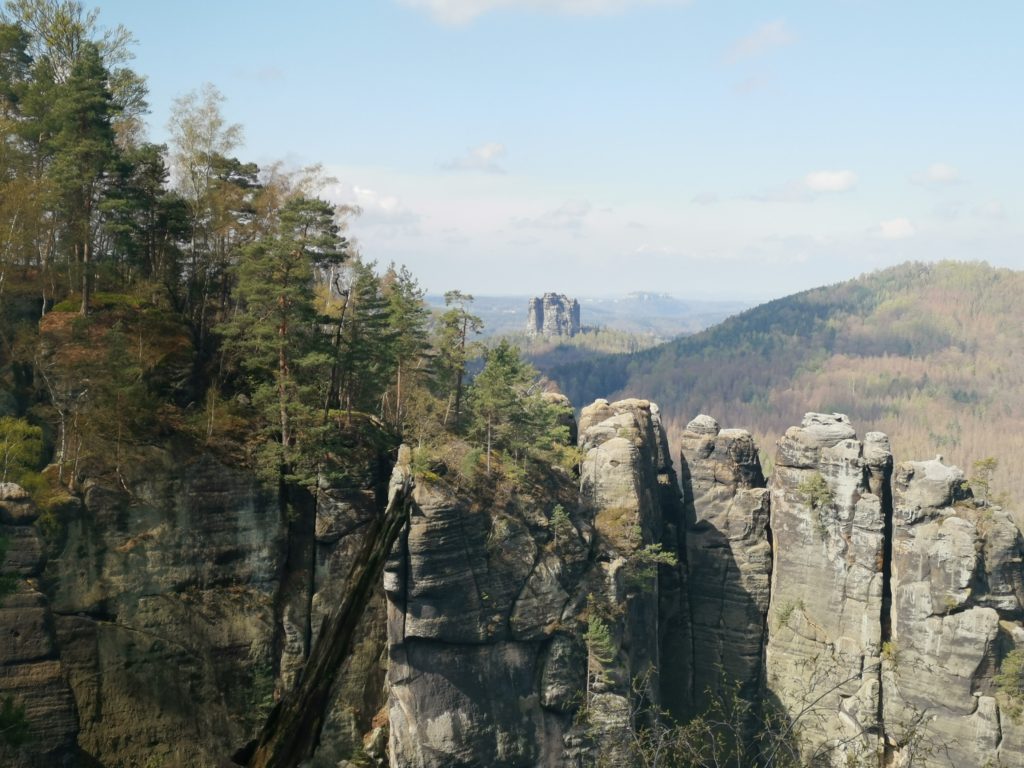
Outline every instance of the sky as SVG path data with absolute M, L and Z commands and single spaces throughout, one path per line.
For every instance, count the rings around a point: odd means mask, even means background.
M 240 160 L 323 165 L 336 181 L 321 192 L 328 200 L 361 206 L 348 228 L 366 260 L 407 265 L 430 292 L 460 289 L 481 295 L 539 294 L 548 290 L 590 297 L 651 290 L 691 299 L 764 300 L 853 277 L 907 260 L 984 259 L 995 265 L 1024 269 L 1024 194 L 1023 3 L 1013 0 L 971 3 L 948 0 L 806 0 L 799 2 L 700 0 L 293 0 L 289 3 L 242 0 L 103 0 L 100 23 L 126 25 L 138 39 L 134 68 L 149 79 L 149 138 L 163 142 L 173 100 L 210 82 L 225 95 L 224 116 L 245 128 Z

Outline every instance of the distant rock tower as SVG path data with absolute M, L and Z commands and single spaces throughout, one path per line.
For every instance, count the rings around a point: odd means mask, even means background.
M 545 293 L 543 297 L 531 299 L 528 304 L 527 334 L 533 336 L 574 336 L 580 332 L 580 309 L 578 301 L 561 294 Z

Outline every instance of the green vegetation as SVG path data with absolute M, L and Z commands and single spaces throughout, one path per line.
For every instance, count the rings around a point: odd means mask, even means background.
M 625 569 L 626 577 L 628 583 L 640 589 L 649 588 L 653 580 L 657 575 L 659 566 L 675 567 L 678 563 L 677 556 L 671 552 L 664 551 L 662 543 L 655 543 L 646 545 L 632 552 L 627 558 Z
M 13 747 L 18 747 L 27 741 L 29 734 L 29 723 L 26 718 L 24 705 L 18 704 L 12 696 L 5 696 L 0 702 L 0 738 L 9 745 Z
M 446 295 L 447 311 L 432 319 L 416 280 L 403 266 L 377 270 L 343 236 L 350 209 L 335 208 L 317 196 L 327 181 L 316 166 L 286 172 L 279 164 L 262 167 L 235 157 L 243 132 L 222 116 L 223 96 L 210 85 L 185 95 L 172 105 L 168 147 L 145 143 L 138 121 L 145 108 L 144 80 L 125 67 L 132 39 L 125 29 L 105 30 L 78 3 L 61 0 L 11 0 L 0 15 L 0 386 L 0 478 L 23 481 L 44 496 L 75 485 L 86 473 L 125 485 L 124 467 L 149 444 L 178 435 L 252 465 L 269 486 L 314 486 L 324 476 L 344 478 L 352 452 L 389 450 L 402 438 L 416 444 L 418 462 L 439 479 L 448 465 L 466 477 L 497 475 L 520 482 L 538 457 L 572 466 L 575 459 L 566 443 L 565 409 L 544 398 L 534 371 L 509 344 L 490 351 L 476 380 L 469 380 L 482 322 L 470 312 L 472 297 L 454 290 Z M 52 454 L 57 476 L 45 480 L 33 474 Z M 43 509 L 49 530 L 59 536 L 59 516 Z M 450 443 L 458 456 L 437 456 Z
M 993 492 L 992 479 L 999 466 L 999 460 L 990 456 L 973 462 L 971 476 L 964 484 L 964 490 L 969 490 L 976 500 L 985 504 L 992 503 L 999 505 L 1005 504 L 1008 499 L 1006 494 Z
M 794 612 L 798 610 L 802 612 L 806 609 L 804 603 L 801 598 L 800 600 L 788 601 L 781 606 L 776 616 L 776 626 L 780 628 L 787 625 L 792 617 Z
M 547 401 L 539 390 L 537 383 L 537 372 L 520 358 L 518 350 L 502 340 L 498 346 L 484 353 L 484 367 L 474 379 L 469 397 L 471 418 L 468 434 L 474 443 L 485 447 L 487 475 L 491 474 L 492 454 L 495 449 L 502 449 L 517 463 L 528 457 L 557 454 L 559 447 L 568 443 L 569 427 L 562 423 L 566 409 Z
M 584 636 L 587 654 L 586 688 L 584 705 L 584 712 L 590 705 L 590 699 L 594 685 L 607 684 L 607 675 L 603 669 L 614 661 L 618 653 L 618 648 L 606 618 L 603 614 L 605 609 L 591 593 L 587 601 L 587 629 Z
M 814 510 L 819 510 L 830 506 L 833 502 L 833 496 L 823 476 L 817 472 L 813 472 L 798 485 L 798 492 L 804 496 L 808 505 Z
M 1018 720 L 1024 710 L 1024 649 L 1019 648 L 1010 651 L 1003 659 L 1000 665 L 999 670 L 993 678 L 997 689 L 1008 701 L 1007 710 Z
M 42 429 L 23 420 L 11 417 L 0 417 L 0 484 L 10 481 L 16 482 L 26 473 L 37 468 L 42 463 L 43 455 Z
M 814 520 L 815 528 L 819 536 L 823 539 L 827 536 L 827 516 L 833 505 L 834 501 L 832 492 L 824 478 L 819 472 L 813 472 L 799 484 L 797 490 L 801 494 L 812 511 L 816 513 Z
M 560 504 L 556 504 L 552 511 L 549 522 L 550 527 L 556 542 L 570 538 L 576 533 L 576 529 L 564 507 Z
M 1024 273 L 973 263 L 944 262 L 935 264 L 907 264 L 773 301 L 739 314 L 706 331 L 632 354 L 595 357 L 566 365 L 540 366 L 578 406 L 598 398 L 637 394 L 658 403 L 672 443 L 697 413 L 709 413 L 724 422 L 750 429 L 761 446 L 769 446 L 809 410 L 847 413 L 861 434 L 873 429 L 893 435 L 900 459 L 928 457 L 941 450 L 947 461 L 966 467 L 993 454 L 1002 457 L 990 480 L 1013 498 L 1024 498 L 1024 475 L 1008 470 L 1024 461 L 1019 440 L 1024 418 L 1024 308 L 1018 298 L 1024 290 Z

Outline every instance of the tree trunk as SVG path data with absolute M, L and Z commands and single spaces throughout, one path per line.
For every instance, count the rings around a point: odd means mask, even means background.
M 90 245 L 87 239 L 83 244 L 82 253 L 82 298 L 80 310 L 80 314 L 84 316 L 89 314 L 91 298 L 90 264 L 91 260 Z
M 287 352 L 287 345 L 288 323 L 286 318 L 282 318 L 278 328 L 278 390 L 282 453 L 282 458 L 288 455 L 290 441 L 290 427 L 287 403 L 287 383 L 289 375 L 289 364 Z M 284 302 L 283 297 L 279 302 L 283 306 Z
M 393 494 L 384 513 L 373 519 L 348 579 L 344 598 L 337 612 L 325 620 L 303 672 L 300 684 L 278 704 L 271 713 L 251 757 L 236 756 L 235 760 L 252 768 L 295 768 L 313 756 L 327 715 L 335 680 L 352 647 L 354 635 L 373 590 L 381 581 L 385 561 L 408 518 L 411 489 L 411 476 L 407 470 L 401 486 L 393 489 Z

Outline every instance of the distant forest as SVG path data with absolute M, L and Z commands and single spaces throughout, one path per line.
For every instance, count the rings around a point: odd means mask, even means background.
M 807 291 L 758 306 L 701 333 L 631 355 L 608 355 L 547 369 L 577 407 L 599 397 L 639 396 L 660 404 L 674 445 L 690 418 L 708 412 L 724 425 L 753 431 L 764 456 L 770 463 L 776 439 L 808 411 L 848 413 L 861 435 L 874 429 L 889 434 L 897 461 L 930 458 L 939 453 L 971 474 L 974 462 L 993 456 L 999 463 L 991 487 L 1008 495 L 1010 506 L 1020 506 L 1024 492 L 1024 362 L 1024 273 L 976 263 L 944 262 L 936 264 L 910 263 L 832 286 Z

